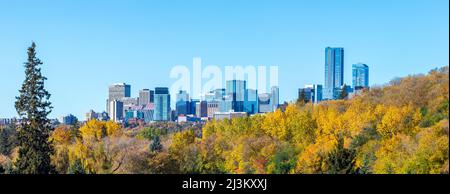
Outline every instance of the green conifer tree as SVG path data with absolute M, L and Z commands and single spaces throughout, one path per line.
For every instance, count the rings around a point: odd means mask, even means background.
M 52 130 L 50 121 L 47 117 L 51 111 L 52 107 L 49 100 L 50 94 L 44 87 L 44 81 L 47 79 L 41 73 L 40 65 L 43 64 L 40 59 L 36 57 L 36 45 L 33 41 L 32 45 L 28 49 L 28 59 L 25 63 L 25 78 L 18 97 L 16 97 L 15 107 L 21 119 L 20 125 L 18 127 L 18 138 L 19 154 L 15 165 L 17 173 L 26 174 L 47 174 L 56 172 L 54 167 L 51 163 L 50 157 L 53 152 L 53 148 L 51 142 L 49 142 L 49 136 Z

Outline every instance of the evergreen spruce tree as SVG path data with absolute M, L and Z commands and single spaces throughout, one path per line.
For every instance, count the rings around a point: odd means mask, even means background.
M 52 167 L 50 156 L 53 154 L 53 148 L 49 140 L 49 136 L 52 130 L 49 119 L 47 117 L 52 108 L 49 100 L 50 94 L 44 87 L 44 81 L 47 79 L 41 73 L 41 69 L 39 66 L 43 64 L 36 56 L 35 44 L 34 41 L 28 49 L 28 59 L 25 63 L 25 78 L 22 87 L 19 91 L 20 93 L 18 97 L 16 97 L 15 107 L 21 119 L 21 123 L 18 127 L 18 143 L 19 149 L 18 158 L 15 164 L 16 172 L 22 174 L 47 174 L 56 172 L 53 165 Z
M 0 127 L 0 154 L 8 156 L 13 148 L 16 146 L 16 128 L 14 122 L 9 125 L 10 126 L 4 127 Z
M 339 99 L 343 99 L 342 100 L 347 98 L 348 94 L 346 88 L 348 87 L 344 84 L 342 88 L 342 90 L 340 94 Z
M 351 174 L 356 173 L 354 167 L 355 167 L 355 163 L 356 153 L 354 149 L 348 149 L 344 147 L 344 139 L 340 136 L 339 135 L 337 144 L 333 150 L 328 154 L 325 160 L 326 166 L 328 167 L 327 169 L 327 173 L 332 174 Z
M 158 152 L 162 150 L 162 144 L 160 143 L 160 139 L 159 135 L 155 135 L 152 140 L 152 143 L 150 145 L 150 150 L 153 152 Z

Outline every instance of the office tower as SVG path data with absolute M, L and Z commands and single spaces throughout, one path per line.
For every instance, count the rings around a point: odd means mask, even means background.
M 352 81 L 353 87 L 356 91 L 357 90 L 370 87 L 369 86 L 369 68 L 366 64 L 360 63 L 356 64 L 353 64 L 352 67 Z
M 154 92 L 155 94 L 154 90 L 150 90 L 150 103 L 154 103 Z
M 110 107 L 110 102 L 114 100 L 121 100 L 121 99 L 126 97 L 130 97 L 131 91 L 131 86 L 127 84 L 123 83 L 117 83 L 109 86 L 108 97 L 107 102 L 106 100 L 107 105 L 107 109 L 108 114 L 111 114 L 109 107 Z
M 190 114 L 190 102 L 188 101 L 177 101 L 176 104 L 176 113 L 177 117 L 179 115 L 185 115 Z
M 223 88 L 219 88 L 221 89 L 215 89 L 214 92 L 216 101 L 217 100 L 222 100 L 226 94 L 226 90 Z
M 274 111 L 278 108 L 279 104 L 279 90 L 278 86 L 272 86 L 271 89 L 271 99 L 272 111 Z
M 300 88 L 298 92 L 298 98 L 300 98 L 302 93 L 304 93 L 306 102 L 318 103 L 318 102 L 322 101 L 322 85 L 314 84 L 310 84 L 312 85 L 305 85 L 305 87 L 304 88 Z
M 219 112 L 220 112 L 219 102 L 217 101 L 209 101 L 211 102 L 207 102 L 207 117 L 209 118 L 213 118 L 214 114 L 214 113 Z
M 188 95 L 187 91 L 183 90 L 180 90 L 176 95 L 176 101 L 189 101 L 189 93 Z
M 196 102 L 196 116 L 199 118 L 203 117 L 207 117 L 207 102 L 205 101 L 198 101 L 200 102 Z
M 189 95 L 186 91 L 180 90 L 179 93 L 176 94 L 176 116 L 181 115 L 185 115 L 189 114 L 189 107 L 190 109 L 189 102 Z
M 242 80 L 230 80 L 226 82 L 226 95 L 230 95 L 232 98 L 232 109 L 236 112 L 240 112 L 244 111 L 244 104 L 246 92 L 246 81 Z
M 155 90 L 154 99 L 155 101 L 154 106 L 155 104 L 155 109 L 154 114 L 155 112 L 154 120 L 159 121 L 169 121 L 171 116 L 170 98 L 169 89 L 166 87 L 156 87 Z
M 75 115 L 69 114 L 68 115 L 62 116 L 59 121 L 61 123 L 65 125 L 73 125 L 77 123 L 78 121 L 77 117 L 73 116 Z
M 152 90 L 147 89 L 143 89 L 139 91 L 139 103 L 137 104 L 145 106 L 146 105 L 150 103 L 153 103 L 153 95 L 154 95 Z
M 94 119 L 98 119 L 98 113 L 94 112 L 96 111 L 91 110 L 85 114 L 86 120 L 87 121 Z
M 217 98 L 215 98 L 215 93 L 214 91 L 210 91 L 208 92 L 203 95 L 202 101 L 203 100 L 208 102 L 213 101 Z
M 338 88 L 335 88 L 333 96 L 333 99 L 340 99 L 342 91 L 345 90 L 347 94 L 347 97 L 351 97 L 351 93 L 353 93 L 354 92 L 352 87 L 348 85 L 344 85 Z
M 232 96 L 228 95 L 226 95 L 222 98 L 224 99 L 219 100 L 219 106 L 220 112 L 230 112 L 228 111 L 232 110 L 232 105 L 233 99 L 232 101 Z
M 197 102 L 201 101 L 197 99 L 191 99 L 189 103 L 189 107 L 188 111 L 189 109 L 188 114 L 191 115 L 196 115 L 196 106 Z
M 262 93 L 258 95 L 258 109 L 260 113 L 263 113 L 272 112 L 273 108 L 271 101 L 271 94 L 269 93 Z
M 107 112 L 103 111 L 103 112 L 97 114 L 98 118 L 97 116 L 97 120 L 102 121 L 109 121 L 110 119 L 110 118 Z
M 258 113 L 258 94 L 257 90 L 251 89 L 247 89 L 246 95 L 246 99 L 244 105 L 244 112 L 246 112 L 249 114 L 254 114 Z
M 109 87 L 109 99 L 112 100 L 117 100 L 126 97 L 130 97 L 131 90 L 131 86 L 127 84 L 123 83 L 116 83 L 118 84 L 114 84 L 110 86 Z
M 324 98 L 327 99 L 334 99 L 333 94 L 335 89 L 341 87 L 344 83 L 344 49 L 342 48 L 335 48 L 327 47 L 325 50 L 325 75 L 324 94 Z
M 124 113 L 123 106 L 123 102 L 122 102 L 118 100 L 113 100 L 111 101 L 110 102 L 110 107 L 109 105 L 110 115 L 110 119 L 115 122 L 121 122 L 123 118 L 123 111 Z

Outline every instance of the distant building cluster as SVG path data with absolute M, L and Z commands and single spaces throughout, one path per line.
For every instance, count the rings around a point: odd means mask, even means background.
M 318 103 L 323 100 L 332 100 L 339 99 L 344 89 L 350 98 L 351 97 L 360 93 L 365 89 L 369 89 L 369 67 L 365 64 L 361 63 L 353 64 L 352 67 L 352 86 L 344 84 L 344 48 L 338 48 L 326 47 L 325 50 L 325 81 L 323 86 L 319 84 L 306 85 L 302 88 L 299 89 L 298 94 L 299 99 L 303 96 L 306 102 Z
M 279 90 L 277 86 L 273 86 L 270 93 L 266 93 L 258 94 L 258 91 L 254 89 L 248 89 L 245 80 L 230 80 L 226 82 L 226 88 L 221 88 L 213 90 L 201 96 L 201 99 L 190 99 L 188 93 L 182 90 L 177 93 L 176 98 L 176 104 L 175 115 L 178 119 L 178 121 L 184 121 L 195 120 L 194 118 L 202 120 L 230 118 L 238 116 L 249 115 L 274 111 L 279 106 Z
M 76 118 L 74 115 L 70 114 L 63 116 L 60 117 L 58 121 L 59 121 L 59 123 L 66 125 L 73 125 L 78 122 L 77 116 Z
M 0 126 L 9 125 L 10 125 L 18 121 L 18 119 L 16 118 L 0 118 Z
M 109 86 L 109 93 L 107 101 L 106 99 L 107 107 L 107 115 L 109 119 L 115 122 L 136 122 L 140 120 L 144 122 L 161 121 L 167 121 L 171 120 L 171 115 L 170 98 L 169 89 L 166 87 L 156 87 L 155 90 L 145 89 L 139 90 L 139 97 L 131 97 L 131 86 L 124 83 L 120 83 Z
M 155 121 L 197 122 L 214 119 L 232 118 L 261 113 L 271 112 L 277 109 L 279 105 L 279 88 L 276 86 L 271 87 L 270 93 L 264 93 L 258 94 L 257 90 L 247 88 L 247 84 L 245 80 L 230 80 L 226 82 L 226 87 L 213 90 L 205 94 L 201 95 L 200 99 L 191 99 L 187 91 L 182 90 L 177 93 L 175 97 L 175 110 L 171 109 L 171 96 L 167 87 L 157 87 L 153 90 L 145 89 L 139 90 L 139 97 L 131 97 L 131 86 L 125 83 L 119 83 L 110 85 L 106 102 L 106 112 L 98 113 L 92 110 L 85 114 L 87 120 L 95 119 L 100 120 L 110 120 L 121 123 L 137 123 L 142 122 L 147 123 Z
M 91 110 L 85 114 L 85 118 L 87 122 L 88 121 L 94 119 L 101 121 L 108 121 L 110 119 L 108 113 L 104 111 L 100 113 L 101 112 L 96 112 L 93 110 Z
M 229 119 L 249 115 L 272 112 L 281 107 L 279 101 L 279 86 L 272 86 L 268 93 L 259 93 L 256 89 L 248 88 L 246 80 L 227 80 L 224 88 L 215 89 L 201 95 L 199 99 L 192 99 L 187 91 L 181 90 L 175 95 L 175 104 L 174 111 L 171 107 L 171 96 L 167 87 L 157 87 L 153 90 L 147 89 L 140 89 L 138 97 L 131 97 L 131 85 L 124 83 L 118 83 L 110 85 L 108 89 L 108 97 L 106 100 L 106 112 L 96 112 L 92 110 L 85 114 L 86 121 L 93 119 L 105 121 L 109 120 L 121 123 L 133 123 L 161 121 L 196 122 L 214 119 L 221 120 L 227 118 Z M 310 84 L 298 89 L 298 97 L 303 99 L 307 103 L 309 102 L 315 104 L 325 100 L 333 100 L 342 98 L 343 91 L 351 98 L 365 89 L 369 88 L 369 68 L 366 64 L 358 63 L 352 65 L 352 86 L 344 84 L 344 48 L 337 48 L 327 47 L 325 50 L 325 77 L 324 84 Z M 74 124 L 79 120 L 74 116 L 70 114 L 62 117 L 57 121 L 52 122 L 70 125 Z M 6 125 L 13 121 L 6 119 L 0 119 L 0 125 Z

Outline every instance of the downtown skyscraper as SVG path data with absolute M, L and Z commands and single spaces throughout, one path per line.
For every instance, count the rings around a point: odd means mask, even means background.
M 131 93 L 131 86 L 127 84 L 123 83 L 117 83 L 109 86 L 108 91 L 108 98 L 106 101 L 106 108 L 108 115 L 110 115 L 111 119 L 115 121 L 121 120 L 123 116 L 123 102 L 122 100 L 126 98 L 129 98 Z M 122 112 L 118 113 L 117 111 L 122 111 Z
M 232 109 L 236 112 L 243 112 L 244 110 L 244 103 L 246 99 L 246 94 L 247 90 L 246 85 L 246 81 L 244 80 L 230 80 L 226 82 L 226 95 L 229 95 L 232 99 Z
M 152 90 L 147 89 L 143 89 L 139 91 L 139 105 L 146 105 L 150 103 L 153 103 L 154 99 L 154 91 Z
M 323 98 L 326 99 L 335 99 L 335 92 L 336 88 L 339 88 L 344 85 L 344 49 L 342 48 L 334 48 L 329 47 L 325 48 L 325 80 L 323 94 Z
M 171 108 L 170 103 L 170 98 L 169 89 L 166 87 L 156 87 L 155 89 L 154 102 L 155 107 L 154 108 L 154 120 L 159 121 L 169 121 L 170 119 Z
M 369 67 L 365 64 L 362 63 L 352 64 L 352 84 L 354 89 L 356 90 L 369 87 Z

